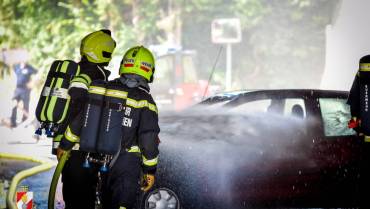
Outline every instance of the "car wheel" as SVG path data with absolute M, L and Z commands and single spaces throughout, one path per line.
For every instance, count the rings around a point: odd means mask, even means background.
M 178 196 L 171 190 L 167 188 L 159 188 L 150 192 L 147 196 L 145 200 L 145 209 L 180 209 L 180 202 Z

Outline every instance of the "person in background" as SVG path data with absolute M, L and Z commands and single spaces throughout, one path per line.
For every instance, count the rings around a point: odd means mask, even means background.
M 23 113 L 22 120 L 22 122 L 26 120 L 28 118 L 29 114 L 29 106 L 31 87 L 32 89 L 31 80 L 31 76 L 37 72 L 32 66 L 24 62 L 22 62 L 22 63 L 14 65 L 14 70 L 16 77 L 16 86 L 13 98 L 13 102 L 14 104 L 10 120 L 10 126 L 13 128 L 17 126 L 17 120 L 18 116 L 17 115 L 18 109 L 21 109 Z

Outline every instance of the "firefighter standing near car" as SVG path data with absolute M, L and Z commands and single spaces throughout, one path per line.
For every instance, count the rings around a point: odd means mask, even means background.
M 370 208 L 370 202 L 368 199 L 368 195 L 370 191 L 370 108 L 369 104 L 370 102 L 369 98 L 370 94 L 370 55 L 366 55 L 360 59 L 359 66 L 359 70 L 357 73 L 350 91 L 347 103 L 350 107 L 351 115 L 352 117 L 348 124 L 348 128 L 353 128 L 357 133 L 362 143 L 362 158 L 360 164 L 360 206 L 364 208 Z
M 138 46 L 130 49 L 126 52 L 121 63 L 119 72 L 121 77 L 111 82 L 107 85 L 118 86 L 127 96 L 123 108 L 122 130 L 123 130 L 120 152 L 111 162 L 111 169 L 108 173 L 107 179 L 103 191 L 103 205 L 105 209 L 132 209 L 138 198 L 137 195 L 140 190 L 140 180 L 142 180 L 141 190 L 145 192 L 151 189 L 154 183 L 155 175 L 159 152 L 158 147 L 159 140 L 158 135 L 160 130 L 158 123 L 158 113 L 156 105 L 152 97 L 149 92 L 149 85 L 153 80 L 153 75 L 155 68 L 154 58 L 151 52 L 146 48 L 142 46 Z
M 63 198 L 65 202 L 66 209 L 76 209 L 85 208 L 83 209 L 95 208 L 95 188 L 97 179 L 96 174 L 93 169 L 84 169 L 82 165 L 85 158 L 84 153 L 78 151 L 79 147 L 79 134 L 82 124 L 82 113 L 86 100 L 88 89 L 91 82 L 97 80 L 103 80 L 107 81 L 110 72 L 104 69 L 110 62 L 116 43 L 112 37 L 110 30 L 101 30 L 90 33 L 82 39 L 80 48 L 81 60 L 78 64 L 80 68 L 80 74 L 73 78 L 69 87 L 68 92 L 71 98 L 71 103 L 69 117 L 58 130 L 58 134 L 55 138 L 53 144 L 53 148 L 57 148 L 58 161 L 65 152 L 71 150 L 69 158 L 64 167 L 62 172 L 63 192 Z

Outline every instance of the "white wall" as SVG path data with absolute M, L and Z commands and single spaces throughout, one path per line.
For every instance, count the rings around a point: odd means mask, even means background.
M 321 86 L 322 89 L 328 89 L 349 90 L 355 75 L 358 69 L 358 60 L 363 56 L 370 53 L 370 0 L 343 0 L 340 8 L 339 8 L 337 16 L 332 25 L 328 25 L 326 32 L 326 62 L 325 71 L 322 79 Z

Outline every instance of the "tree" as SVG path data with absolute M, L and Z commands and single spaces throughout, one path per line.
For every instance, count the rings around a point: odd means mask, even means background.
M 157 44 L 171 41 L 186 48 L 194 49 L 198 52 L 200 72 L 203 78 L 207 78 L 216 57 L 218 45 L 211 43 L 211 23 L 214 18 L 237 17 L 241 19 L 243 31 L 243 42 L 233 47 L 235 73 L 238 78 L 236 86 L 240 88 L 271 87 L 279 87 L 287 84 L 277 77 L 291 76 L 292 86 L 316 86 L 320 79 L 323 67 L 325 48 L 325 26 L 330 23 L 332 15 L 339 1 L 325 0 L 209 0 L 67 0 L 60 1 L 54 0 L 1 0 L 0 5 L 0 41 L 2 48 L 11 48 L 22 47 L 27 49 L 32 55 L 31 63 L 46 72 L 54 59 L 79 58 L 79 48 L 80 40 L 89 32 L 103 28 L 111 29 L 118 44 L 114 56 L 121 56 L 128 47 L 138 44 Z M 224 59 L 220 59 L 218 67 L 223 69 Z M 308 76 L 306 80 L 299 79 L 302 75 Z M 218 74 L 223 74 L 219 69 Z
M 0 42 L 3 48 L 15 48 L 19 47 L 26 48 L 32 54 L 31 63 L 46 72 L 54 59 L 70 59 L 79 57 L 79 44 L 84 35 L 92 31 L 107 28 L 112 30 L 117 43 L 116 52 L 121 53 L 129 46 L 153 36 L 155 29 L 148 26 L 153 24 L 140 20 L 135 23 L 131 20 L 141 14 L 147 14 L 138 19 L 147 19 L 154 15 L 141 10 L 147 9 L 148 12 L 153 1 L 122 1 L 116 0 L 102 1 L 90 1 L 86 0 L 82 1 L 74 0 L 65 1 L 47 0 L 27 0 L 23 1 L 19 0 L 13 1 L 5 0 L 0 3 L 0 18 L 1 22 L 0 31 Z M 140 10 L 136 11 L 133 5 L 140 5 Z M 146 7 L 141 7 L 141 5 L 146 5 Z M 143 37 L 142 34 L 148 34 Z
M 183 19 L 184 33 L 188 35 L 184 37 L 183 42 L 186 47 L 197 49 L 200 57 L 200 65 L 205 79 L 215 59 L 219 45 L 211 44 L 211 21 L 216 18 L 239 17 L 242 23 L 243 37 L 242 43 L 233 46 L 233 56 L 234 76 L 237 88 L 273 88 L 292 87 L 296 88 L 305 87 L 317 87 L 320 82 L 324 67 L 325 57 L 325 28 L 331 21 L 334 12 L 340 1 L 322 0 L 245 0 L 223 1 L 194 0 L 189 2 L 184 6 Z M 223 74 L 225 63 L 224 57 L 218 61 L 219 69 L 215 73 Z M 199 36 L 199 34 L 210 34 L 207 36 Z

